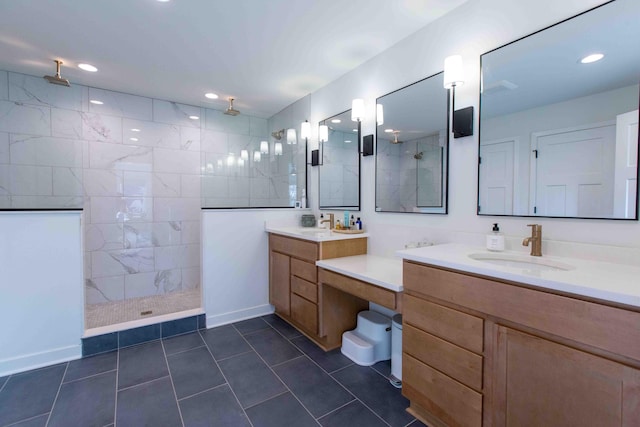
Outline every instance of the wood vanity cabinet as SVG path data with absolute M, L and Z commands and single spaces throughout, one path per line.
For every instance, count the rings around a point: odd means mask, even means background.
M 403 394 L 412 402 L 408 411 L 432 426 L 640 426 L 640 310 L 532 288 L 520 284 L 404 261 Z
M 334 339 L 328 340 L 321 321 L 322 296 L 318 281 L 318 270 L 315 264 L 317 260 L 365 254 L 367 249 L 367 238 L 316 242 L 270 233 L 269 238 L 269 299 L 279 316 L 294 326 L 322 347 L 328 349 L 333 346 Z M 355 323 L 355 317 L 350 322 Z

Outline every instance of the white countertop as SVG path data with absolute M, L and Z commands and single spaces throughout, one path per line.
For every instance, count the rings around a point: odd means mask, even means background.
M 469 254 L 497 254 L 482 248 L 457 244 L 444 244 L 440 245 L 398 251 L 397 255 L 407 260 L 493 277 L 549 289 L 633 306 L 640 307 L 640 267 L 604 262 L 597 262 L 565 257 L 542 256 L 540 260 L 571 266 L 572 270 L 564 271 L 530 269 L 525 267 L 501 266 L 470 258 Z M 528 257 L 528 254 L 506 251 L 498 254 L 514 255 Z
M 303 227 L 281 226 L 274 226 L 266 225 L 265 228 L 266 232 L 278 234 L 305 240 L 317 242 L 342 240 L 346 240 L 360 238 L 369 237 L 369 233 L 351 234 L 343 234 L 334 232 L 327 229 L 321 229 L 313 227 L 307 228 Z
M 397 292 L 403 292 L 402 275 L 402 260 L 397 258 L 390 258 L 371 255 L 357 255 L 316 261 L 316 266 L 366 282 Z

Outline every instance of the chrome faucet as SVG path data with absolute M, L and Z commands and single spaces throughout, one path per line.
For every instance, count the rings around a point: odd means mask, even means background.
M 531 249 L 530 256 L 542 256 L 542 226 L 538 224 L 529 224 L 526 226 L 532 227 L 532 233 L 531 237 L 527 237 L 522 241 L 523 246 L 528 246 L 531 242 Z
M 318 223 L 322 224 L 328 222 L 329 222 L 330 227 L 330 231 L 334 229 L 334 214 L 332 213 L 328 213 L 325 215 L 329 216 L 329 219 L 322 220 Z

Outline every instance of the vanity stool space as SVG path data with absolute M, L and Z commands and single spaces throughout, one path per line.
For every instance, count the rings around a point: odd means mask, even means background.
M 411 401 L 410 413 L 432 426 L 640 426 L 640 307 L 570 293 L 421 262 L 417 256 L 410 260 L 404 259 L 403 395 Z M 622 266 L 629 270 L 635 267 Z
M 318 284 L 318 269 L 315 263 L 319 260 L 365 254 L 367 250 L 367 237 L 349 238 L 315 241 L 269 232 L 269 301 L 275 308 L 276 314 L 294 326 L 326 351 L 340 346 L 341 330 L 339 334 L 335 331 L 343 327 L 347 330 L 354 327 L 357 313 L 368 308 L 368 304 L 364 304 L 357 298 L 344 298 L 339 305 L 334 307 L 323 305 L 322 289 Z

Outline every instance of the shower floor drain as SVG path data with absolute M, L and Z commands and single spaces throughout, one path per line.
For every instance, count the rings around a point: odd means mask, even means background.
M 140 315 L 143 316 L 150 315 L 154 312 L 151 310 L 146 310 L 148 311 L 144 311 L 140 312 Z

